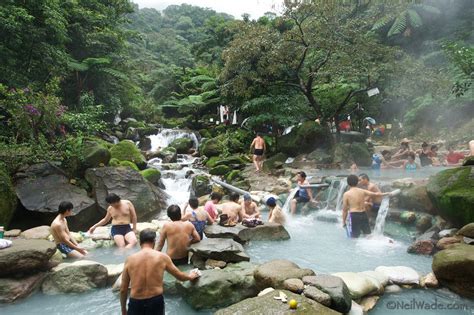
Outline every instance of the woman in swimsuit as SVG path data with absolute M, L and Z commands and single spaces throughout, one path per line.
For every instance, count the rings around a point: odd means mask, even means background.
M 202 240 L 203 238 L 204 230 L 207 224 L 214 224 L 214 219 L 210 216 L 208 212 L 201 208 L 199 208 L 199 202 L 197 198 L 189 198 L 188 204 L 191 209 L 184 214 L 181 219 L 183 221 L 189 221 L 193 224 L 195 228 Z M 187 207 L 187 206 L 183 208 L 185 212 Z
M 419 164 L 415 162 L 415 153 L 411 152 L 410 152 L 407 157 L 407 161 L 405 161 L 402 167 L 407 171 L 411 171 L 412 172 L 417 170 L 420 166 Z
M 424 142 L 422 144 L 422 149 L 419 151 L 418 152 L 419 157 L 421 166 L 423 167 L 427 166 L 432 165 L 432 160 L 430 154 L 431 156 L 431 151 L 429 148 L 429 147 L 428 143 Z

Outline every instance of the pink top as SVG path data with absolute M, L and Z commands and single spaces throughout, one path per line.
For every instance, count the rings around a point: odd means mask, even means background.
M 213 220 L 215 220 L 217 217 L 217 213 L 218 215 L 217 209 L 215 205 L 212 200 L 208 200 L 210 201 L 207 201 L 204 207 L 204 208 L 208 213 Z

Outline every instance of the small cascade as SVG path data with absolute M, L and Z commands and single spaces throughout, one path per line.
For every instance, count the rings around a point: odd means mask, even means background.
M 327 192 L 326 204 L 324 208 L 321 210 L 329 210 L 330 203 L 333 198 L 333 194 L 335 189 L 334 186 L 335 186 L 337 181 L 334 180 L 332 181 L 331 182 Z
M 387 214 L 388 214 L 389 206 L 389 199 L 391 199 L 387 196 L 383 198 L 383 199 L 380 206 L 377 217 L 376 216 L 376 221 L 373 233 L 371 233 L 375 236 L 383 236 L 384 227 Z
M 189 192 L 192 180 L 192 177 L 186 178 L 186 173 L 192 168 L 185 167 L 180 170 L 162 170 L 162 181 L 166 188 L 166 192 L 171 196 L 168 200 L 168 204 L 176 204 L 182 207 L 188 200 L 190 196 L 190 192 Z
M 195 133 L 186 130 L 168 129 L 162 129 L 158 134 L 147 137 L 151 140 L 151 151 L 156 151 L 160 148 L 166 147 L 173 141 L 180 138 L 190 138 L 193 142 L 193 149 L 197 149 L 199 145 L 199 141 L 195 134 Z
M 294 188 L 290 191 L 290 192 L 282 208 L 283 212 L 285 213 L 289 213 L 290 211 L 290 205 L 291 201 L 295 196 L 298 191 L 299 187 L 298 186 Z
M 346 180 L 340 180 L 339 183 L 339 188 L 337 197 L 336 202 L 336 212 L 342 212 L 343 200 L 343 196 L 346 190 L 348 185 Z

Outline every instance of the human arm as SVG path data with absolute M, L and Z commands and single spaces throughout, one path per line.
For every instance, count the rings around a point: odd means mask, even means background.
M 214 224 L 215 221 L 210 215 L 207 211 L 205 211 L 206 213 L 208 225 L 209 223 L 210 225 Z
M 165 256 L 166 264 L 166 271 L 169 273 L 178 280 L 181 281 L 192 281 L 198 278 L 199 276 L 198 272 L 192 271 L 188 274 L 185 273 L 179 270 L 174 264 L 169 256 Z
M 130 214 L 131 218 L 132 226 L 134 233 L 137 233 L 137 218 L 136 211 L 134 205 L 130 202 L 129 201 L 130 210 Z
M 189 212 L 185 212 L 181 219 L 181 221 L 188 221 L 192 216 L 193 215 Z
M 89 232 L 91 235 L 98 226 L 102 226 L 106 224 L 110 221 L 111 217 L 109 210 L 108 209 L 104 218 L 94 225 L 89 229 Z
M 251 144 L 250 147 L 250 152 L 252 149 L 255 145 L 256 140 L 254 139 Z
M 126 261 L 121 277 L 122 277 L 121 282 L 120 293 L 121 315 L 126 315 L 127 313 L 126 305 L 128 294 L 128 290 L 130 282 L 130 278 L 128 272 L 128 265 L 127 261 Z
M 68 235 L 69 239 L 73 244 L 77 246 L 78 244 L 74 237 L 73 238 L 70 232 L 67 224 L 66 223 L 66 227 L 65 227 L 67 235 Z
M 167 233 L 166 228 L 166 223 L 160 231 L 160 238 L 156 249 L 158 250 L 156 251 L 161 251 L 164 246 L 167 235 L 165 234 Z
M 69 231 L 66 227 L 62 228 L 61 226 L 52 226 L 52 227 L 58 236 L 59 240 L 59 242 L 66 245 L 74 250 L 75 250 L 83 255 L 87 255 L 87 251 L 81 247 L 79 247 L 75 241 L 73 242 L 70 235 Z
M 346 222 L 349 209 L 349 205 L 347 199 L 347 197 L 344 193 L 343 198 L 342 215 L 343 228 L 344 227 L 346 226 Z
M 191 244 L 196 243 L 201 241 L 201 239 L 196 229 L 193 224 L 189 222 L 189 224 L 192 228 L 191 237 L 192 237 L 191 242 Z
M 366 190 L 364 190 L 364 191 L 366 195 L 367 196 L 372 198 L 373 197 L 378 197 L 387 196 L 391 194 L 387 192 L 388 193 L 377 192 L 373 192 Z

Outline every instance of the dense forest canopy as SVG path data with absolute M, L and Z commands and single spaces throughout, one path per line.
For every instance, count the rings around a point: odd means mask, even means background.
M 268 13 L 254 21 L 246 14 L 241 21 L 227 14 L 189 5 L 173 5 L 160 12 L 154 9 L 141 8 L 127 0 L 27 0 L 23 1 L 3 0 L 0 6 L 0 72 L 0 135 L 2 148 L 33 150 L 38 143 L 47 148 L 52 145 L 64 152 L 74 152 L 72 136 L 78 137 L 106 131 L 117 115 L 172 126 L 184 126 L 199 129 L 214 115 L 218 105 L 225 104 L 240 112 L 253 129 L 269 123 L 277 130 L 305 119 L 340 120 L 350 114 L 356 117 L 372 116 L 386 123 L 403 123 L 402 134 L 408 135 L 412 132 L 453 130 L 452 126 L 460 127 L 467 138 L 472 137 L 473 123 L 473 97 L 474 41 L 472 29 L 473 8 L 471 0 L 383 1 L 286 1 L 282 14 Z M 366 92 L 376 86 L 381 94 L 369 98 Z

